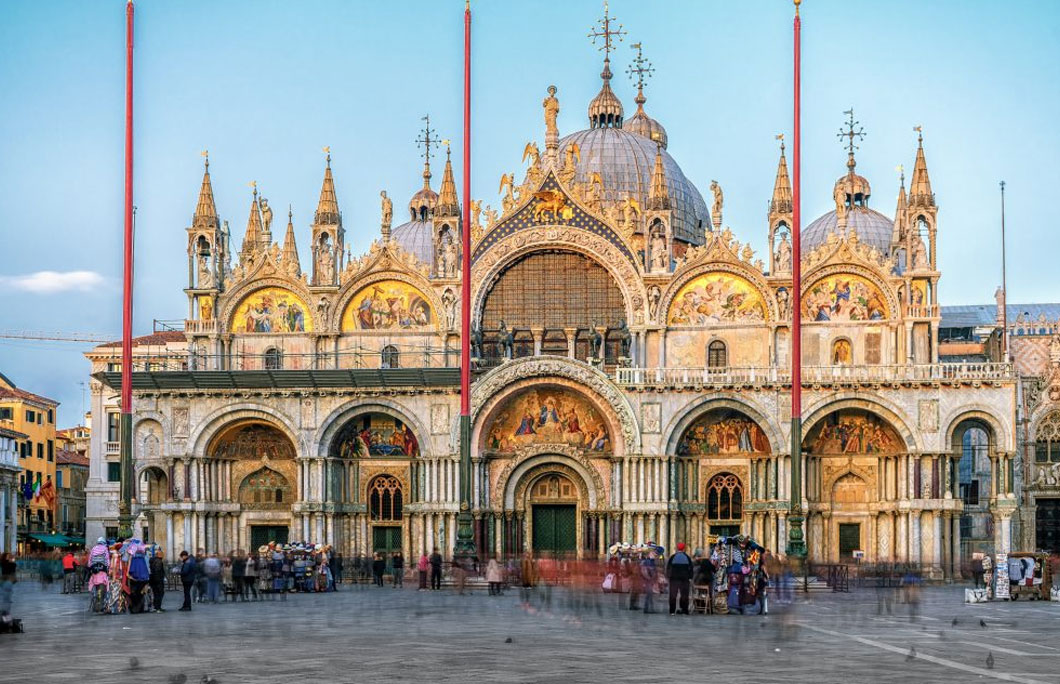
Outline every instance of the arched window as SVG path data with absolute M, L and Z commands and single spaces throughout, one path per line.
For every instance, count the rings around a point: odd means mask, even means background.
M 723 368 L 728 366 L 727 349 L 726 344 L 720 340 L 713 340 L 708 344 L 707 353 L 707 366 L 710 368 Z
M 991 471 L 990 456 L 991 441 L 988 427 L 979 420 L 967 420 L 958 425 L 953 436 L 954 446 L 961 454 L 958 466 L 958 477 L 959 495 L 966 506 L 979 506 L 981 494 L 989 492 Z
M 275 370 L 282 369 L 282 352 L 276 348 L 268 348 L 263 355 L 264 368 L 267 370 Z
M 402 498 L 401 483 L 396 477 L 388 475 L 380 475 L 371 481 L 369 485 L 369 506 L 370 516 L 373 521 L 400 521 L 402 517 Z
M 738 521 L 742 518 L 742 488 L 739 480 L 735 475 L 728 473 L 720 473 L 712 478 L 708 483 L 707 502 L 708 520 L 713 521 L 729 522 Z
M 393 345 L 386 345 L 381 352 L 381 368 L 399 368 L 399 351 L 397 347 Z
M 1060 463 L 1060 412 L 1053 412 L 1039 423 L 1036 433 L 1035 463 Z

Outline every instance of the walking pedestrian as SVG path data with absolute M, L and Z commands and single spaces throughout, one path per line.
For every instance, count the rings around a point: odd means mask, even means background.
M 666 564 L 666 570 L 669 587 L 669 612 L 671 616 L 677 614 L 678 600 L 681 614 L 689 615 L 689 600 L 690 584 L 693 573 L 693 562 L 685 550 L 686 546 L 683 542 L 679 542 L 675 553 L 671 555 Z
M 419 586 L 418 591 L 427 591 L 427 579 L 430 566 L 429 558 L 426 552 L 422 552 L 417 565 L 419 580 Z
M 435 547 L 429 559 L 431 569 L 430 582 L 432 590 L 440 590 L 441 586 L 442 569 L 443 559 L 437 547 Z
M 198 572 L 196 559 L 185 550 L 181 552 L 180 556 L 181 562 L 180 574 L 184 596 L 182 607 L 178 610 L 183 611 L 191 611 L 192 595 L 192 588 L 195 584 Z
M 76 575 L 77 565 L 75 557 L 72 551 L 68 550 L 62 559 L 63 575 L 63 585 L 61 593 L 66 594 L 73 592 Z
M 252 551 L 247 556 L 244 563 L 244 569 L 242 593 L 244 600 L 249 599 L 249 594 L 253 594 L 254 600 L 259 600 L 258 587 L 259 570 L 258 569 L 258 558 L 256 553 Z
M 203 549 L 199 548 L 195 556 L 195 564 L 196 574 L 194 582 L 196 596 L 195 598 L 196 602 L 202 603 L 206 601 L 207 583 L 205 572 L 205 564 L 206 556 Z
M 245 579 L 247 560 L 242 550 L 237 550 L 232 558 L 231 569 L 233 591 L 240 600 L 245 601 L 246 599 Z
M 538 580 L 537 565 L 531 553 L 527 552 L 524 556 L 521 565 L 521 576 L 520 597 L 524 608 L 529 608 L 534 590 Z
M 644 597 L 644 608 L 643 612 L 647 614 L 654 613 L 654 595 L 656 587 L 657 577 L 657 570 L 653 552 L 644 554 L 640 563 L 640 578 L 642 582 L 642 589 Z
M 164 561 L 164 553 L 161 549 L 157 549 L 151 558 L 149 564 L 149 585 L 151 589 L 153 605 L 152 606 L 154 612 L 164 612 L 162 605 L 163 597 L 165 592 L 166 572 Z
M 392 557 L 392 566 L 393 584 L 394 588 L 403 588 L 404 560 L 403 554 L 399 551 L 395 551 Z
M 206 580 L 207 585 L 206 590 L 206 599 L 212 603 L 217 603 L 219 597 L 222 569 L 221 563 L 215 552 L 211 552 L 203 564 L 203 574 Z

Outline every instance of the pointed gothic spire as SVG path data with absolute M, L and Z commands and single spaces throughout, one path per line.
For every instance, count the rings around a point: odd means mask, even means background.
M 318 225 L 341 225 L 341 215 L 339 211 L 330 164 L 331 160 L 329 148 L 325 147 L 326 157 L 326 167 L 318 204 L 314 217 L 314 223 Z
M 770 207 L 770 213 L 791 213 L 793 208 L 792 203 L 792 190 L 789 178 L 785 152 L 785 145 L 781 141 L 780 151 L 780 155 Z
M 259 200 L 256 185 L 254 182 L 254 187 L 252 201 L 246 230 L 244 236 L 240 254 L 241 261 L 245 261 L 247 256 L 255 254 L 262 248 L 261 242 L 262 225 Z
M 657 152 L 652 176 L 647 205 L 648 209 L 653 210 L 669 210 L 671 207 L 662 155 L 662 148 L 661 143 L 657 140 Z
M 904 168 L 899 165 L 898 169 L 900 173 L 900 187 L 897 199 L 894 222 L 894 229 L 892 239 L 892 248 L 901 247 L 907 236 L 907 196 L 904 184 Z
M 301 274 L 300 264 L 297 249 L 293 224 L 293 213 L 289 204 L 289 219 L 286 230 L 282 251 L 282 264 L 287 273 L 293 277 L 298 278 Z
M 450 149 L 447 144 L 447 157 L 437 205 L 434 214 L 442 216 L 460 216 L 460 206 L 456 190 L 454 176 L 450 156 Z
M 205 161 L 204 164 L 204 173 L 197 205 L 193 219 L 193 226 L 200 227 L 217 227 L 218 220 L 209 171 L 209 164 L 208 153 L 204 152 Z
M 918 134 L 918 146 L 915 164 L 910 189 L 910 205 L 915 206 L 922 206 L 927 207 L 934 206 L 935 202 L 932 191 L 923 148 L 921 126 L 915 128 Z

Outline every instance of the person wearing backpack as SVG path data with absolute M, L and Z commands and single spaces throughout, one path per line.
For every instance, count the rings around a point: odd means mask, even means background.
M 129 592 L 129 613 L 144 613 L 144 590 L 150 580 L 150 572 L 144 547 L 136 539 L 131 545 L 132 556 L 128 568 Z
M 666 564 L 666 572 L 669 583 L 669 615 L 677 615 L 678 597 L 680 597 L 680 614 L 689 615 L 689 596 L 690 584 L 693 574 L 694 566 L 691 558 L 685 551 L 686 545 L 682 542 L 677 544 L 677 551 L 671 555 Z

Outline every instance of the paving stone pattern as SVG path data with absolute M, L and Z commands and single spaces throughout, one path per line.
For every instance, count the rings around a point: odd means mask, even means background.
M 916 621 L 908 619 L 908 605 L 896 605 L 894 616 L 878 615 L 874 590 L 804 597 L 789 611 L 774 610 L 769 616 L 668 616 L 661 600 L 654 615 L 624 610 L 626 595 L 595 595 L 575 609 L 566 591 L 554 591 L 550 606 L 521 607 L 516 589 L 494 598 L 481 591 L 461 596 L 449 589 L 438 592 L 345 586 L 335 594 L 290 595 L 288 600 L 194 606 L 192 613 L 176 612 L 181 596 L 172 592 L 166 595 L 164 614 L 93 616 L 87 611 L 88 595 L 65 596 L 29 582 L 16 586 L 15 612 L 25 620 L 25 635 L 0 635 L 0 682 L 80 682 L 186 684 L 251 682 L 258 684 L 316 681 L 340 682 L 666 682 L 739 681 L 828 683 L 840 682 L 908 684 L 975 681 L 1060 682 L 1060 604 L 1022 602 L 964 605 L 961 588 L 926 588 Z

